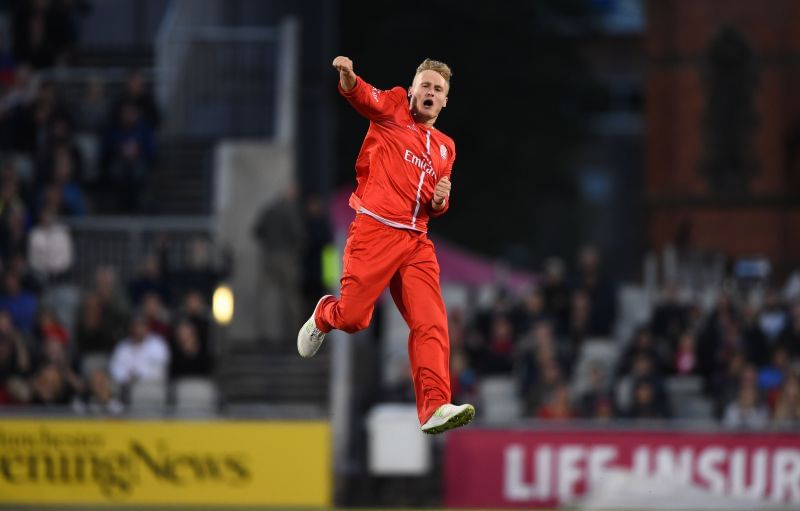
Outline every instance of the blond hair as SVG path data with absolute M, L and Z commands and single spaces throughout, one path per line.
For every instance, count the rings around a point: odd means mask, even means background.
M 428 70 L 432 70 L 436 72 L 442 76 L 446 81 L 449 85 L 452 74 L 450 67 L 446 64 L 440 61 L 434 60 L 427 57 L 417 68 L 415 76 L 424 71 Z

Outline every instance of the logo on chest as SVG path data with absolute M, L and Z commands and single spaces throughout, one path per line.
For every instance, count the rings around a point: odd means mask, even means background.
M 437 179 L 437 175 L 435 170 L 429 158 L 424 158 L 420 157 L 415 154 L 410 150 L 406 149 L 404 155 L 404 160 L 416 166 L 432 177 L 435 181 Z

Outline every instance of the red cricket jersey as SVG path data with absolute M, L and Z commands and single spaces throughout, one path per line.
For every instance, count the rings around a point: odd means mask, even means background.
M 429 217 L 442 215 L 449 207 L 449 199 L 441 210 L 435 211 L 431 206 L 435 185 L 442 177 L 451 175 L 453 163 L 456 157 L 454 140 L 438 130 L 415 122 L 410 112 L 406 91 L 400 86 L 387 91 L 379 90 L 357 77 L 355 86 L 349 91 L 344 91 L 339 83 L 339 91 L 358 112 L 371 122 L 356 162 L 357 188 L 350 198 L 349 205 L 358 212 L 369 215 L 390 226 L 426 232 Z

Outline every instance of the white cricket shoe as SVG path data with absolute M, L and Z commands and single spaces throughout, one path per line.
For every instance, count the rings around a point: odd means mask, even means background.
M 321 302 L 332 295 L 324 295 L 318 302 L 311 316 L 300 329 L 297 339 L 297 348 L 301 357 L 305 358 L 309 358 L 314 356 L 320 348 L 325 338 L 326 333 L 317 328 L 315 320 L 316 312 Z
M 422 432 L 429 434 L 438 434 L 467 424 L 474 418 L 475 412 L 475 408 L 470 404 L 457 405 L 449 404 L 444 404 L 438 408 L 426 423 L 421 426 Z

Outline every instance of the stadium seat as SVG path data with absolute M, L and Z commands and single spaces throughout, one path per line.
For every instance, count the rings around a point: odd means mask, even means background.
M 74 333 L 76 329 L 76 320 L 80 307 L 81 293 L 80 289 L 76 286 L 68 284 L 58 284 L 50 287 L 44 294 L 43 299 L 43 303 L 53 309 L 59 320 L 69 332 Z
M 79 149 L 83 158 L 84 164 L 82 178 L 88 182 L 95 183 L 100 177 L 99 172 L 100 150 L 100 140 L 96 134 L 88 132 L 82 132 L 75 135 L 75 142 Z
M 571 391 L 573 396 L 577 396 L 583 393 L 588 387 L 590 383 L 590 369 L 593 364 L 599 364 L 602 368 L 608 382 L 619 354 L 619 347 L 613 340 L 605 338 L 592 338 L 586 340 L 581 346 L 577 361 L 573 373 Z
M 478 385 L 479 408 L 479 412 L 484 421 L 491 423 L 501 423 L 513 421 L 520 418 L 522 410 L 521 404 L 516 394 L 516 382 L 512 377 L 500 376 L 493 376 L 481 380 Z
M 675 418 L 682 419 L 687 419 L 697 421 L 713 421 L 713 404 L 711 400 L 705 397 L 697 395 L 690 398 L 680 403 L 673 401 L 675 405 Z
M 688 375 L 686 376 L 677 376 L 668 378 L 666 382 L 666 386 L 669 393 L 674 396 L 681 396 L 700 395 L 702 391 L 702 377 Z
M 140 381 L 131 385 L 130 392 L 130 410 L 133 415 L 162 415 L 166 412 L 167 404 L 168 388 L 166 382 L 160 381 Z
M 207 416 L 216 414 L 218 393 L 214 382 L 209 379 L 203 378 L 183 378 L 178 380 L 174 384 L 175 408 L 175 413 L 182 416 Z
M 102 353 L 87 353 L 81 357 L 80 367 L 81 375 L 88 377 L 95 369 L 103 369 L 108 370 L 109 364 L 109 355 Z

